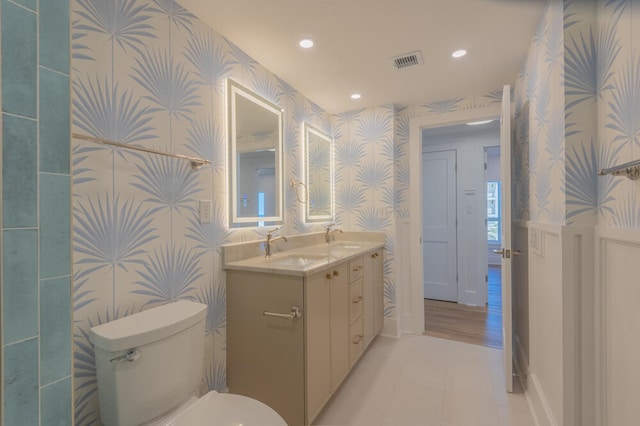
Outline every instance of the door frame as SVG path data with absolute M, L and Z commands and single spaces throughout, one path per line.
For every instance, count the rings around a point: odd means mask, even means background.
M 424 274 L 422 262 L 422 178 L 422 129 L 427 128 L 462 124 L 467 122 L 498 118 L 501 113 L 501 103 L 492 103 L 483 108 L 456 111 L 447 113 L 415 117 L 410 119 L 409 150 L 409 166 L 410 172 L 409 199 L 410 203 L 409 240 L 407 246 L 409 251 L 410 267 L 410 279 L 405 281 L 404 289 L 400 289 L 408 295 L 407 301 L 410 306 L 403 306 L 401 310 L 402 314 L 400 326 L 403 332 L 420 335 L 424 333 L 424 293 L 423 282 Z

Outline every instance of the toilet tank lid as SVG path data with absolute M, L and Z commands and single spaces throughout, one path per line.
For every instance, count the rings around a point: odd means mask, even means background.
M 186 329 L 205 318 L 207 305 L 184 300 L 180 300 L 134 314 L 112 321 L 91 328 L 89 336 L 92 343 L 97 347 L 107 351 L 114 352 L 141 346 L 162 339 Z

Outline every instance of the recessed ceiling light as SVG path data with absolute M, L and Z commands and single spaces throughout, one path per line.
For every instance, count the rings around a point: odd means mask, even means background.
M 455 58 L 460 58 L 466 55 L 467 53 L 467 51 L 463 49 L 459 50 L 457 50 L 452 53 L 452 57 Z
M 359 99 L 363 96 L 359 93 L 353 93 L 350 97 L 355 100 Z
M 301 47 L 307 49 L 308 49 L 314 46 L 314 42 L 312 39 L 308 38 L 304 38 L 299 41 L 300 48 Z
M 469 122 L 465 124 L 472 126 L 475 125 L 480 125 L 489 123 L 495 121 L 493 120 L 480 120 L 482 121 Z

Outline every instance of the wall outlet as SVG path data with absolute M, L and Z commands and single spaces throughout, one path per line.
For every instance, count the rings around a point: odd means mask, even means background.
M 211 223 L 212 200 L 199 200 L 198 204 L 199 222 L 202 224 L 206 224 Z

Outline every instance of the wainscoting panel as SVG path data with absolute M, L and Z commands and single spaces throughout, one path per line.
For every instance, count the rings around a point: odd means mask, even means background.
M 640 311 L 638 304 L 640 297 L 640 231 L 599 228 L 599 278 L 596 303 L 599 316 L 599 334 L 597 343 L 600 348 L 597 389 L 600 389 L 599 399 L 600 407 L 598 418 L 603 426 L 627 426 L 636 425 L 640 416 L 639 394 L 640 372 L 638 365 L 638 357 L 640 353 Z
M 562 424 L 556 419 L 562 419 L 562 342 L 562 260 L 561 227 L 542 224 L 531 224 L 540 230 L 540 251 L 531 253 L 529 257 L 529 300 L 530 322 L 530 349 L 528 391 L 534 410 L 539 426 L 556 425 Z
M 515 294 L 517 307 L 528 297 L 529 318 L 527 343 L 526 334 L 527 328 L 522 326 L 527 314 L 516 315 L 520 322 L 517 327 L 516 342 L 519 367 L 528 374 L 526 386 L 527 397 L 538 426 L 594 426 L 594 350 L 594 228 L 587 226 L 560 226 L 528 222 L 525 229 L 520 225 L 516 234 L 518 238 L 528 238 L 528 294 L 522 288 Z

